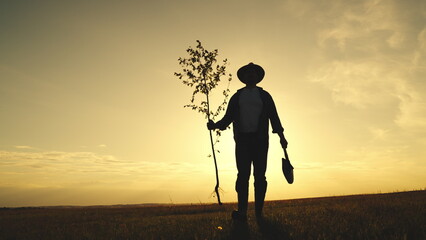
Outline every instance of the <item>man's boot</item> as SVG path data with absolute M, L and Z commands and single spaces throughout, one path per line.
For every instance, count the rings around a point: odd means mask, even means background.
M 247 187 L 243 186 L 237 186 L 236 188 L 238 195 L 238 211 L 233 211 L 232 214 L 232 218 L 235 220 L 245 221 L 247 220 L 247 216 L 248 196 L 248 185 Z
M 255 210 L 256 218 L 261 219 L 263 216 L 263 209 L 265 196 L 267 188 L 267 182 L 265 181 L 261 183 L 255 183 Z

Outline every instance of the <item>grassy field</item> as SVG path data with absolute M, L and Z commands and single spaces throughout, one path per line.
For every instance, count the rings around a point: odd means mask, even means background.
M 261 224 L 257 224 L 253 212 L 253 205 L 250 205 L 249 219 L 247 224 L 241 224 L 233 223 L 230 217 L 231 210 L 235 208 L 235 204 L 215 205 L 127 206 L 73 207 L 31 208 L 0 208 L 0 239 L 366 239 L 426 239 L 426 191 L 412 191 L 397 193 L 347 196 L 277 201 L 270 201 L 265 204 L 265 221 Z

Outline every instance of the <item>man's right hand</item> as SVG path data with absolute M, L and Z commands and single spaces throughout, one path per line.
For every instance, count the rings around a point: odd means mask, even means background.
M 282 132 L 278 133 L 278 134 L 280 138 L 280 143 L 283 149 L 286 149 L 288 145 L 288 143 Z
M 213 130 L 217 127 L 215 127 L 215 123 L 211 120 L 208 120 L 210 121 L 207 123 L 207 127 L 209 130 Z
M 284 138 L 286 137 L 284 137 L 280 139 L 280 143 L 283 149 L 286 149 L 288 145 L 288 143 L 286 139 Z

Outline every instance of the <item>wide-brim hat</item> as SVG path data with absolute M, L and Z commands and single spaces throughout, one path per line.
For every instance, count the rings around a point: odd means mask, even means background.
M 242 67 L 237 71 L 237 75 L 240 81 L 244 83 L 246 83 L 244 77 L 246 71 L 250 70 L 254 70 L 256 71 L 259 78 L 257 82 L 258 83 L 263 80 L 265 73 L 264 69 L 262 67 L 251 62 L 251 63 Z

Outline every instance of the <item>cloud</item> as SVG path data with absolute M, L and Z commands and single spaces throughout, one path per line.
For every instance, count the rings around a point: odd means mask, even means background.
M 388 134 L 389 134 L 389 130 L 387 129 L 379 128 L 375 128 L 371 127 L 370 130 L 371 134 L 373 135 L 373 139 L 377 139 L 382 140 L 380 139 L 385 139 Z
M 324 64 L 316 70 L 310 77 L 311 81 L 319 83 L 330 90 L 334 101 L 338 103 L 343 103 L 354 107 L 361 108 L 374 105 L 391 103 L 397 100 L 397 96 L 403 94 L 399 92 L 404 89 L 400 88 L 402 80 L 398 72 L 393 71 L 383 64 L 371 59 L 367 59 L 363 61 L 331 61 Z
M 426 50 L 426 28 L 425 28 L 418 34 L 418 38 L 419 44 L 421 50 Z
M 354 1 L 350 2 L 342 1 L 333 1 L 328 4 L 328 8 L 317 14 L 321 15 L 317 18 L 323 23 L 323 27 L 319 32 L 318 39 L 321 46 L 328 40 L 333 39 L 337 41 L 339 47 L 343 50 L 356 46 L 362 48 L 370 50 L 378 50 L 376 44 L 378 43 L 391 48 L 398 48 L 402 47 L 406 40 L 405 32 L 408 30 L 404 15 L 416 10 L 415 7 L 408 5 L 400 6 L 394 1 L 386 1 L 376 0 L 374 1 L 367 0 L 363 1 Z M 368 44 L 355 45 L 354 40 L 361 41 L 369 40 Z
M 13 146 L 17 149 L 24 149 L 33 150 L 37 149 L 37 148 L 29 146 L 21 145 L 17 145 L 19 146 Z
M 400 111 L 395 120 L 398 125 L 402 127 L 411 129 L 415 129 L 421 133 L 426 133 L 426 100 L 423 94 L 416 90 L 411 91 L 402 93 L 398 95 L 400 101 L 399 105 Z M 426 90 L 424 86 L 422 86 L 423 90 Z
M 420 11 L 421 7 L 414 4 L 405 4 L 395 1 L 377 1 L 357 1 L 347 4 L 340 1 L 334 1 L 326 12 L 316 13 L 318 19 L 326 19 L 319 23 L 317 43 L 320 49 L 322 59 L 319 64 L 312 69 L 309 79 L 313 82 L 318 83 L 329 90 L 335 102 L 358 108 L 365 108 L 374 107 L 378 109 L 393 106 L 398 110 L 393 119 L 398 126 L 405 128 L 414 128 L 426 130 L 426 100 L 422 93 L 426 90 L 426 82 L 424 82 L 426 61 L 425 62 L 426 30 L 419 20 L 425 20 Z M 326 16 L 334 16 L 330 19 Z
M 426 1 L 397 1 L 365 0 L 363 1 L 305 1 L 301 4 L 291 1 L 296 17 L 306 20 L 316 32 L 317 56 L 315 63 L 310 66 L 309 80 L 326 90 L 333 100 L 336 117 L 341 121 L 349 121 L 357 124 L 356 133 L 351 129 L 346 129 L 348 138 L 354 137 L 358 139 L 341 149 L 340 161 L 324 166 L 302 166 L 308 169 L 312 168 L 321 171 L 330 171 L 333 167 L 337 170 L 329 175 L 336 176 L 343 172 L 348 175 L 356 173 L 354 179 L 386 179 L 388 186 L 404 183 L 408 186 L 417 185 L 425 179 L 423 172 L 426 168 L 424 160 L 426 137 L 426 80 L 426 29 L 424 23 L 426 19 L 424 12 Z
M 106 187 L 113 185 L 126 187 L 139 186 L 144 183 L 147 186 L 153 186 L 172 178 L 180 179 L 178 181 L 188 181 L 196 175 L 198 177 L 210 174 L 211 166 L 206 163 L 170 162 L 144 161 L 127 161 L 115 158 L 115 156 L 90 152 L 37 151 L 0 151 L 0 186 L 28 186 L 28 184 L 34 184 L 47 187 L 54 187 L 72 185 L 75 187 L 85 187 L 84 182 L 90 182 L 96 185 Z
M 66 168 L 74 168 L 74 171 L 81 171 L 93 169 L 99 171 L 105 171 L 116 172 L 120 170 L 124 172 L 129 169 L 137 170 L 144 174 L 151 172 L 166 172 L 170 171 L 177 172 L 184 170 L 193 170 L 194 164 L 183 162 L 170 162 L 136 161 L 126 161 L 118 159 L 112 155 L 107 155 L 90 152 L 74 152 L 52 151 L 23 152 L 13 151 L 0 151 L 0 165 L 3 166 L 22 167 L 35 166 L 43 166 L 46 168 L 57 168 L 57 170 L 62 170 Z
M 168 201 L 169 195 L 178 196 L 185 202 L 192 201 L 195 193 L 201 191 L 208 196 L 211 189 L 205 186 L 214 181 L 214 173 L 211 162 L 204 161 L 199 163 L 179 162 L 141 161 L 137 160 L 133 161 L 120 159 L 112 155 L 102 154 L 91 152 L 73 152 L 18 149 L 22 151 L 8 151 L 0 150 L 0 205 L 14 206 L 33 205 L 72 204 L 98 204 L 103 201 L 107 204 L 129 202 L 129 201 L 148 202 Z M 98 196 L 106 196 L 101 201 Z
M 400 48 L 402 47 L 405 39 L 404 35 L 399 32 L 394 32 L 386 41 L 390 47 L 395 49 Z

